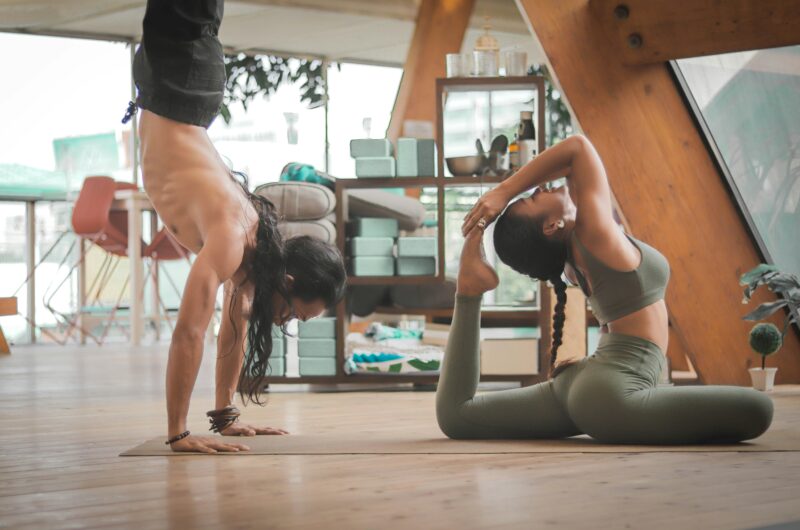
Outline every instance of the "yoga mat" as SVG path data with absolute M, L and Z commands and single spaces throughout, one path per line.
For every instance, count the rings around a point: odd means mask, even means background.
M 222 437 L 227 441 L 241 443 L 250 446 L 250 451 L 235 453 L 216 453 L 222 455 L 244 456 L 251 455 L 339 455 L 362 454 L 488 454 L 563 453 L 638 453 L 661 452 L 777 452 L 800 451 L 800 429 L 772 429 L 756 440 L 737 444 L 664 446 L 602 444 L 586 436 L 580 436 L 562 440 L 452 440 L 445 438 L 414 437 L 406 434 L 390 437 L 384 434 L 378 436 L 343 434 L 266 436 L 248 437 Z M 119 456 L 181 456 L 197 454 L 172 452 L 162 438 L 155 438 L 124 452 Z

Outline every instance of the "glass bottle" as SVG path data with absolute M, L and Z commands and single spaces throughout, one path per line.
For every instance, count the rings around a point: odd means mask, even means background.
M 533 121 L 533 111 L 521 111 L 517 134 L 519 165 L 523 166 L 532 160 L 537 154 L 536 130 Z

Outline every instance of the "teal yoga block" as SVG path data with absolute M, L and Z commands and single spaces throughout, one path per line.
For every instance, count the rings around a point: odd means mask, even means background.
M 355 237 L 348 240 L 348 252 L 350 256 L 393 256 L 394 239 L 391 237 Z
M 286 343 L 285 339 L 282 337 L 279 338 L 273 337 L 272 348 L 270 358 L 281 358 L 285 357 Z
M 392 177 L 396 177 L 396 162 L 394 158 L 390 157 L 364 157 L 356 159 L 355 169 L 357 178 L 369 178 Z
M 352 139 L 350 142 L 350 156 L 355 159 L 367 157 L 391 157 L 393 154 L 393 149 L 390 140 L 385 139 Z
M 399 257 L 397 260 L 397 274 L 401 276 L 435 275 L 436 271 L 436 259 L 433 257 Z
M 436 176 L 435 143 L 434 139 L 398 138 L 397 159 L 397 177 L 431 177 Z
M 389 256 L 358 256 L 349 259 L 349 270 L 351 275 L 356 276 L 393 276 L 395 273 L 395 261 L 393 257 Z
M 397 239 L 398 249 L 398 257 L 435 257 L 437 254 L 437 238 L 433 237 L 401 237 Z
M 336 375 L 336 358 L 301 358 L 299 361 L 299 371 L 301 376 L 321 376 Z
M 399 224 L 397 219 L 387 218 L 371 218 L 364 217 L 355 219 L 348 224 L 348 232 L 350 236 L 357 237 L 385 237 L 396 238 L 399 233 Z
M 317 317 L 304 322 L 300 321 L 298 324 L 298 336 L 300 339 L 311 338 L 320 338 L 331 339 L 336 337 L 336 317 Z
M 268 362 L 269 368 L 267 374 L 271 376 L 285 376 L 285 362 L 284 358 L 270 358 Z
M 298 340 L 298 356 L 302 358 L 311 357 L 335 357 L 336 353 L 336 343 L 335 339 L 329 338 L 306 338 L 300 337 Z

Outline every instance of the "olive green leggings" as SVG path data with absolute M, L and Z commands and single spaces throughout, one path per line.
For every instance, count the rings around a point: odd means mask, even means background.
M 439 426 L 448 437 L 462 439 L 521 438 L 561 438 L 585 434 L 605 443 L 674 444 L 728 443 L 755 438 L 765 432 L 772 420 L 773 404 L 768 396 L 749 388 L 730 386 L 656 387 L 665 363 L 663 354 L 655 344 L 641 338 L 611 333 L 603 334 L 596 353 L 566 368 L 551 380 L 528 387 L 475 395 L 480 375 L 479 357 L 480 297 L 469 297 L 458 295 L 436 397 L 436 409 Z

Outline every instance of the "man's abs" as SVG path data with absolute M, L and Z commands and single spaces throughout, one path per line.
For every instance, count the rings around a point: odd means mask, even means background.
M 203 128 L 180 123 L 143 111 L 141 122 L 141 149 L 144 188 L 158 214 L 166 226 L 181 244 L 196 253 L 202 248 L 206 233 L 223 217 L 234 215 L 244 218 L 244 211 L 249 205 L 237 185 L 232 179 Z

